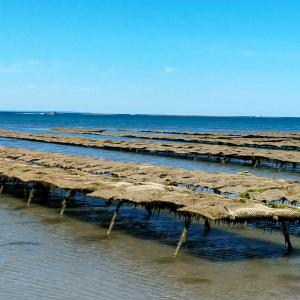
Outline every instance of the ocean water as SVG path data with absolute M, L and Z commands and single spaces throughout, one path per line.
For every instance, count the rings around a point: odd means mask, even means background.
M 56 127 L 81 127 L 90 128 L 129 129 L 133 130 L 138 129 L 153 129 L 166 130 L 189 131 L 198 131 L 209 132 L 213 131 L 222 132 L 229 132 L 236 131 L 240 132 L 267 131 L 300 131 L 300 118 L 275 118 L 253 117 L 207 117 L 185 116 L 160 116 L 138 115 L 103 115 L 77 114 L 73 113 L 50 115 L 39 113 L 26 113 L 0 112 L 0 123 L 2 128 L 25 130 L 41 130 Z
M 30 209 L 26 208 L 22 193 L 8 194 L 0 194 L 0 299 L 106 299 L 110 300 L 125 299 L 280 299 L 300 299 L 300 227 L 297 223 L 290 228 L 294 252 L 287 256 L 283 235 L 277 226 L 268 224 L 250 224 L 246 227 L 212 224 L 212 230 L 208 235 L 204 234 L 202 222 L 194 222 L 189 231 L 187 244 L 183 247 L 176 260 L 171 258 L 184 222 L 166 213 L 148 219 L 143 209 L 126 206 L 122 207 L 112 235 L 109 239 L 104 238 L 114 207 L 106 207 L 102 201 L 91 199 L 87 201 L 79 198 L 69 205 L 63 218 L 59 217 L 59 208 L 52 202 L 41 205 L 34 203 Z M 259 131 L 300 131 L 300 118 L 245 118 L 184 117 L 112 115 L 59 114 L 55 115 L 12 113 L 0 113 L 0 129 L 6 129 L 37 133 L 50 133 L 49 129 L 55 127 L 77 127 L 138 130 L 149 129 L 192 131 L 248 132 Z M 299 179 L 299 174 L 263 169 L 254 169 L 236 165 L 221 165 L 214 163 L 196 162 L 137 154 L 7 139 L 0 139 L 0 146 L 18 147 L 36 150 L 57 152 L 115 160 L 168 165 L 174 167 L 205 170 L 210 171 L 236 172 L 247 170 L 260 176 Z

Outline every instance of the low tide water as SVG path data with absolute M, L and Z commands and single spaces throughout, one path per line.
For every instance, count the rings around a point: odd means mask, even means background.
M 69 204 L 64 217 L 59 217 L 59 209 L 49 205 L 40 205 L 34 202 L 28 210 L 21 195 L 7 193 L 0 196 L 0 299 L 106 299 L 110 300 L 127 299 L 300 299 L 300 227 L 297 223 L 290 228 L 294 250 L 292 254 L 287 254 L 280 228 L 266 224 L 250 224 L 246 227 L 221 225 L 212 224 L 212 229 L 206 236 L 203 229 L 203 224 L 195 221 L 190 228 L 187 242 L 176 259 L 172 258 L 184 222 L 166 213 L 148 218 L 144 210 L 132 207 L 122 206 L 111 237 L 106 239 L 105 234 L 115 206 L 107 207 L 102 201 L 91 199 L 87 202 L 81 199 Z M 121 128 L 135 129 L 155 129 L 189 131 L 251 132 L 256 131 L 300 131 L 300 118 L 229 118 L 195 117 L 137 116 L 122 115 L 112 116 L 69 114 L 48 115 L 42 114 L 0 113 L 1 129 L 6 129 L 36 133 L 49 133 L 50 128 L 65 127 L 107 128 L 117 130 Z M 238 172 L 246 170 L 260 176 L 299 180 L 299 173 L 251 168 L 242 166 L 191 161 L 172 158 L 121 152 L 7 139 L 0 139 L 0 146 L 80 155 L 114 160 L 167 165 L 173 167 L 204 170 L 211 172 Z
M 133 208 L 124 208 L 111 237 L 104 238 L 107 222 L 111 214 L 111 210 L 101 206 L 71 208 L 63 218 L 59 217 L 57 209 L 41 206 L 35 203 L 28 210 L 23 200 L 2 194 L 0 204 L 0 272 L 0 299 L 152 299 L 283 299 L 298 299 L 300 291 L 300 247 L 299 238 L 292 238 L 296 249 L 293 255 L 286 255 L 281 233 L 275 229 L 271 232 L 270 227 L 265 231 L 254 226 L 243 229 L 235 227 L 222 226 L 213 228 L 209 235 L 204 235 L 202 224 L 193 224 L 188 237 L 188 242 L 175 261 L 171 258 L 183 223 L 168 216 L 155 217 L 149 222 L 142 217 L 143 212 Z

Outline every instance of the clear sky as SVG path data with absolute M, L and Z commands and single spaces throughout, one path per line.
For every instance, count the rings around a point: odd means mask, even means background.
M 234 0 L 67 0 L 0 0 L 0 110 L 46 110 L 109 113 L 181 114 L 194 115 L 239 115 L 300 116 L 300 0 Z

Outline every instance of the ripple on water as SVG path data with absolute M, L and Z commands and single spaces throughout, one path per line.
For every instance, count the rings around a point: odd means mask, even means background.
M 177 278 L 177 281 L 184 284 L 193 285 L 208 285 L 212 284 L 212 282 L 211 280 L 207 278 L 195 277 L 180 277 L 182 278 Z
M 0 243 L 0 247 L 4 247 L 11 246 L 15 247 L 16 246 L 37 246 L 41 244 L 37 242 L 25 241 L 14 241 L 16 242 Z

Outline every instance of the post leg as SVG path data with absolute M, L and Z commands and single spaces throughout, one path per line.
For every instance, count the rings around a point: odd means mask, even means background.
M 173 258 L 176 258 L 179 252 L 181 247 L 186 241 L 187 233 L 190 226 L 191 220 L 189 219 L 188 218 L 185 222 L 184 227 L 183 229 L 180 237 L 175 251 L 173 255 Z
M 247 226 L 247 221 L 244 221 L 242 224 L 242 228 L 246 228 Z
M 110 236 L 114 225 L 116 219 L 120 208 L 123 203 L 122 201 L 120 202 L 119 202 L 114 213 L 110 222 L 110 224 L 106 235 L 109 236 Z
M 285 239 L 285 244 L 287 244 L 288 248 L 288 253 L 290 253 L 293 249 L 290 239 L 290 238 L 287 226 L 286 225 L 285 221 L 283 221 L 283 232 Z
M 72 191 L 68 191 L 68 192 L 64 198 L 61 203 L 61 207 L 60 216 L 63 216 L 66 208 L 68 198 L 69 200 L 70 198 L 72 193 L 70 192 Z
M 0 187 L 0 194 L 2 194 L 4 189 L 4 183 L 2 183 Z
M 204 231 L 206 235 L 211 229 L 211 226 L 209 220 L 205 219 L 204 227 Z
M 66 208 L 66 198 L 64 198 L 61 203 L 61 207 L 60 216 L 63 216 L 64 214 L 64 212 Z
M 29 193 L 28 199 L 27 202 L 27 207 L 29 208 L 34 195 L 35 190 L 32 188 Z

